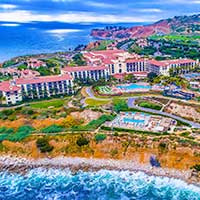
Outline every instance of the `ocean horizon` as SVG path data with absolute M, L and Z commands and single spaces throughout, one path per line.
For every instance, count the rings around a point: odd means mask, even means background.
M 139 23 L 125 24 L 127 23 L 119 24 L 112 24 L 90 23 L 78 23 L 74 24 L 54 22 L 45 22 L 26 24 L 20 23 L 22 24 L 6 24 L 0 21 L 0 62 L 5 61 L 14 57 L 26 55 L 36 54 L 43 53 L 50 53 L 63 51 L 67 51 L 76 47 L 80 44 L 86 45 L 87 44 L 95 39 L 89 35 L 93 28 L 102 28 L 108 26 L 122 26 L 127 27 L 139 25 L 144 25 L 144 23 Z

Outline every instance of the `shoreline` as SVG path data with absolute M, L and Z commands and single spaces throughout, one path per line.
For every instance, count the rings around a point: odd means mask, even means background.
M 47 158 L 31 159 L 19 157 L 7 156 L 0 156 L 0 170 L 3 171 L 5 170 L 13 172 L 24 173 L 31 169 L 42 167 L 47 168 L 69 168 L 72 172 L 76 172 L 80 170 L 87 171 L 98 171 L 102 169 L 111 170 L 139 172 L 143 172 L 148 175 L 151 176 L 165 177 L 182 180 L 189 184 L 192 184 L 200 187 L 200 182 L 196 179 L 192 179 L 192 170 L 179 170 L 167 168 L 157 168 L 153 167 L 149 164 L 141 164 L 137 162 L 129 160 L 125 160 L 103 159 L 92 158 L 70 157 L 63 157 L 63 156 L 52 158 Z

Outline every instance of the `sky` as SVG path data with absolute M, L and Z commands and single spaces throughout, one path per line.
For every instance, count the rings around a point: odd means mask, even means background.
M 1 26 L 18 26 L 21 24 L 28 24 L 38 22 L 51 22 L 74 23 L 84 23 L 82 24 L 99 23 L 143 23 L 143 22 L 147 23 L 154 22 L 161 19 L 175 16 L 184 15 L 188 15 L 197 14 L 200 10 L 200 0 L 105 0 L 37 0 L 0 0 L 0 22 Z

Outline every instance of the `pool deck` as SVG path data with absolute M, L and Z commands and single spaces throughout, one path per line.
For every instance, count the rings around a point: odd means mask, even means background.
M 111 127 L 121 128 L 137 130 L 143 131 L 156 132 L 168 132 L 170 129 L 175 127 L 177 122 L 176 121 L 176 120 L 166 117 L 158 115 L 152 115 L 144 113 L 138 112 L 121 112 L 112 122 L 108 122 L 104 125 Z
M 134 108 L 144 112 L 148 112 L 156 114 L 161 115 L 172 118 L 179 121 L 189 124 L 191 127 L 196 128 L 200 128 L 200 124 L 198 123 L 193 122 L 185 119 L 181 117 L 179 117 L 175 115 L 168 113 L 160 111 L 154 110 L 149 108 L 145 108 L 138 106 L 135 105 L 135 102 L 136 98 L 129 98 L 128 101 L 128 107 L 130 108 Z

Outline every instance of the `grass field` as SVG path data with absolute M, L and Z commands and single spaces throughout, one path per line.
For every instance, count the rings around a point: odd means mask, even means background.
M 106 50 L 107 46 L 113 42 L 115 40 L 102 40 L 101 42 L 100 40 L 100 45 L 99 46 L 94 48 L 93 50 Z
M 111 100 L 98 100 L 90 98 L 86 99 L 85 103 L 89 105 L 90 106 L 98 106 L 105 105 L 111 102 L 109 101 Z
M 163 40 L 170 41 L 180 44 L 194 44 L 199 45 L 200 36 L 198 35 L 193 36 L 179 35 L 170 35 L 160 36 L 152 35 L 154 36 L 150 36 L 149 38 L 155 40 Z
M 49 107 L 52 107 L 57 108 L 62 107 L 65 103 L 66 100 L 64 99 L 56 99 L 58 100 L 44 101 L 43 101 L 35 103 L 30 104 L 30 107 L 34 109 L 45 109 Z
M 141 107 L 148 108 L 150 108 L 156 110 L 161 110 L 162 106 L 148 101 L 141 101 L 141 103 L 140 101 L 138 105 Z

